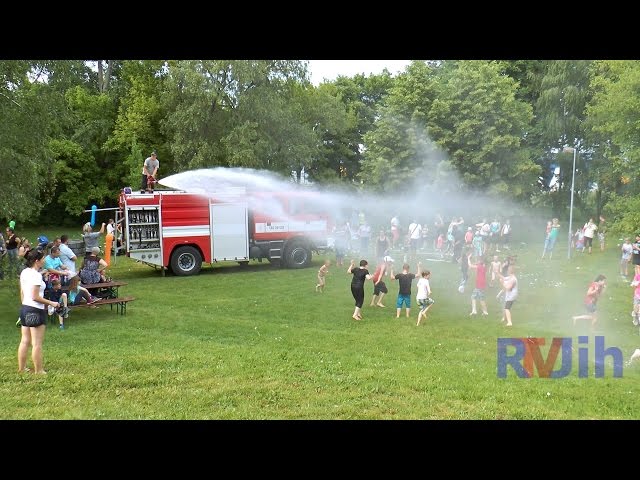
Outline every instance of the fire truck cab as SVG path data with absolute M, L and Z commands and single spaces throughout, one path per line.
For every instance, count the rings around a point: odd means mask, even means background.
M 121 192 L 119 202 L 124 219 L 123 238 L 127 256 L 151 265 L 169 269 L 176 275 L 182 276 L 198 274 L 203 262 L 210 263 L 229 261 L 245 264 L 251 259 L 266 259 L 289 268 L 302 268 L 310 265 L 312 253 L 325 250 L 330 229 L 329 216 L 323 209 L 322 201 L 317 193 L 304 191 L 274 192 L 253 192 L 248 194 L 243 187 L 233 190 L 207 195 L 171 190 L 140 193 L 125 189 Z

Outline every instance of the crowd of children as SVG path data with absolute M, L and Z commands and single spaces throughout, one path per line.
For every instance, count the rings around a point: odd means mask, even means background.
M 498 247 L 510 233 L 510 225 L 508 221 L 502 224 L 496 220 L 490 223 L 484 220 L 461 231 L 464 221 L 460 216 L 451 221 L 445 234 L 443 221 L 434 243 L 435 250 L 442 256 L 453 250 L 453 260 L 460 265 L 461 277 L 457 291 L 464 294 L 471 270 L 476 280 L 470 296 L 471 307 L 469 316 L 488 316 L 487 297 L 487 287 L 500 287 L 495 299 L 503 305 L 501 322 L 508 327 L 513 326 L 512 309 L 518 297 L 518 280 L 515 274 L 516 255 L 507 255 L 501 261 Z M 418 263 L 416 273 L 411 272 L 409 263 L 404 262 L 401 273 L 394 272 L 394 261 L 388 254 L 390 246 L 398 243 L 399 238 L 388 238 L 383 228 L 376 242 L 377 265 L 373 274 L 369 273 L 367 261 L 362 260 L 358 269 L 352 260 L 347 272 L 353 275 L 352 292 L 356 301 L 356 307 L 352 316 L 357 320 L 361 320 L 365 281 L 372 279 L 374 288 L 369 307 L 384 307 L 383 298 L 390 292 L 384 277 L 399 281 L 396 303 L 396 318 L 400 318 L 403 307 L 407 318 L 411 317 L 411 287 L 414 279 L 418 278 L 416 301 L 420 307 L 416 322 L 418 326 L 426 320 L 427 313 L 435 302 L 431 295 L 431 272 L 422 268 L 422 264 Z M 620 274 L 626 277 L 629 263 L 633 261 L 635 272 L 634 282 L 633 317 L 634 325 L 640 325 L 640 235 L 633 244 L 627 238 L 621 248 Z M 586 314 L 571 317 L 574 324 L 583 319 L 589 319 L 593 328 L 597 322 L 596 309 L 597 301 L 605 287 L 606 279 L 605 275 L 598 275 L 588 288 L 584 303 Z M 590 219 L 575 235 L 575 248 L 581 251 L 592 247 L 592 241 L 599 227 Z M 547 223 L 542 258 L 551 258 L 561 227 L 558 219 L 554 218 Z M 319 270 L 316 291 L 324 291 L 326 273 L 329 265 L 327 260 Z M 396 215 L 391 222 L 395 234 L 399 231 Z M 604 228 L 600 228 L 599 240 L 603 249 L 604 243 Z M 409 227 L 414 232 L 418 230 L 415 220 Z M 459 247 L 459 255 L 455 254 L 455 247 Z M 601 217 L 601 226 L 605 220 Z
M 364 287 L 367 280 L 372 280 L 374 289 L 369 306 L 385 308 L 383 298 L 390 292 L 384 280 L 386 276 L 392 281 L 398 281 L 398 291 L 396 299 L 396 318 L 400 318 L 404 307 L 405 318 L 410 318 L 412 302 L 411 293 L 413 280 L 417 278 L 417 288 L 416 301 L 420 308 L 415 325 L 419 326 L 427 317 L 427 313 L 434 304 L 430 282 L 431 272 L 422 268 L 422 263 L 418 261 L 416 273 L 411 272 L 409 263 L 402 264 L 402 271 L 397 274 L 394 270 L 394 260 L 388 254 L 378 261 L 373 273 L 369 272 L 367 260 L 361 260 L 358 266 L 352 259 L 346 272 L 353 276 L 351 284 L 351 292 L 355 301 L 355 308 L 351 318 L 358 321 L 363 319 L 362 310 L 364 299 Z M 486 263 L 484 255 L 474 257 L 472 248 L 467 247 L 459 261 L 462 274 L 459 291 L 464 294 L 464 286 L 467 282 L 469 268 L 475 272 L 475 286 L 471 294 L 471 316 L 477 315 L 477 304 L 480 304 L 482 316 L 489 315 L 486 299 L 487 276 L 490 272 L 492 288 L 498 281 L 501 289 L 496 298 L 503 304 L 502 322 L 508 327 L 512 326 L 511 309 L 518 295 L 517 279 L 514 273 L 515 255 L 507 255 L 502 262 L 496 254 L 490 263 Z M 326 285 L 326 277 L 329 271 L 330 260 L 325 260 L 318 271 L 317 275 L 316 292 L 323 292 Z
M 411 287 L 414 279 L 418 279 L 416 301 L 420 307 L 417 318 L 417 326 L 426 320 L 427 313 L 435 302 L 431 296 L 431 272 L 423 269 L 419 262 L 416 273 L 411 272 L 407 259 L 416 259 L 418 251 L 424 250 L 432 237 L 434 251 L 441 259 L 449 255 L 452 262 L 460 265 L 461 275 L 458 291 L 464 293 L 471 268 L 475 273 L 475 287 L 471 293 L 471 316 L 477 315 L 477 302 L 483 315 L 488 315 L 486 299 L 487 277 L 490 273 L 490 286 L 498 285 L 504 294 L 498 294 L 498 300 L 504 304 L 502 319 L 506 326 L 512 326 L 510 310 L 517 296 L 517 280 L 510 266 L 515 262 L 515 256 L 507 256 L 501 261 L 498 255 L 502 250 L 508 250 L 511 237 L 511 224 L 509 218 L 502 222 L 495 218 L 490 222 L 486 219 L 466 227 L 463 217 L 453 217 L 449 223 L 445 222 L 441 215 L 437 215 L 432 226 L 425 223 L 421 224 L 414 217 L 409 227 L 402 227 L 399 216 L 395 215 L 391 218 L 389 234 L 384 227 L 379 230 L 379 234 L 372 242 L 375 249 L 376 267 L 373 273 L 369 272 L 367 260 L 361 260 L 359 266 L 353 259 L 346 270 L 352 276 L 351 291 L 355 301 L 355 308 L 351 318 L 361 321 L 365 281 L 373 280 L 373 292 L 369 306 L 384 308 L 383 298 L 390 292 L 384 278 L 399 282 L 396 303 L 396 318 L 400 318 L 403 308 L 407 319 L 411 314 Z M 350 223 L 345 220 L 337 223 L 333 235 L 337 266 L 342 266 L 347 252 L 356 253 L 350 242 L 352 229 Z M 326 260 L 317 272 L 316 292 L 324 293 L 330 261 Z M 404 260 L 401 273 L 394 271 L 394 262 L 389 254 L 395 248 L 404 250 Z M 360 254 L 367 253 L 368 248 L 362 242 Z M 356 221 L 361 225 L 368 225 L 363 217 Z M 559 230 L 557 222 L 554 229 Z
M 515 274 L 516 255 L 508 255 L 501 261 L 498 255 L 493 254 L 490 262 L 486 253 L 490 251 L 487 238 L 500 232 L 500 226 L 488 223 L 484 220 L 476 225 L 475 234 L 472 227 L 467 228 L 463 238 L 464 244 L 457 260 L 460 265 L 461 277 L 457 291 L 464 294 L 470 270 L 475 273 L 475 284 L 471 294 L 471 317 L 478 315 L 478 303 L 483 316 L 489 315 L 487 304 L 487 275 L 490 275 L 489 287 L 500 286 L 496 299 L 503 304 L 502 323 L 507 327 L 513 326 L 512 308 L 518 297 L 518 280 Z M 398 292 L 396 302 L 396 318 L 400 318 L 403 307 L 407 318 L 411 316 L 411 288 L 413 280 L 418 277 L 416 301 L 420 307 L 416 323 L 417 327 L 426 319 L 427 313 L 435 302 L 431 295 L 431 271 L 422 269 L 422 264 L 418 262 L 416 273 L 412 273 L 408 262 L 403 264 L 401 273 L 394 273 L 394 260 L 386 254 L 378 263 L 373 274 L 369 274 L 367 260 L 361 260 L 359 269 L 355 269 L 355 261 L 352 261 L 347 272 L 354 275 L 351 289 L 357 304 L 352 318 L 361 320 L 365 281 L 372 278 L 374 286 L 370 306 L 385 307 L 381 300 L 390 292 L 383 279 L 388 275 L 392 281 L 398 280 Z M 621 246 L 620 275 L 626 278 L 628 274 L 628 263 L 633 262 L 635 275 L 631 284 L 634 288 L 632 317 L 634 325 L 640 326 L 640 234 L 633 245 L 628 237 Z M 597 302 L 606 286 L 606 277 L 600 273 L 589 285 L 584 300 L 585 314 L 572 316 L 574 326 L 580 320 L 589 320 L 593 329 L 597 323 Z M 575 235 L 575 247 L 582 250 L 592 247 L 592 240 L 599 227 L 590 219 Z M 559 220 L 555 218 L 547 223 L 542 258 L 551 258 L 560 228 Z M 327 260 L 318 273 L 317 291 L 323 291 L 326 272 L 329 265 Z M 445 242 L 444 233 L 439 233 L 434 246 L 442 255 Z M 448 234 L 455 241 L 453 229 L 464 222 L 461 218 L 452 220 Z M 379 239 L 381 246 L 388 247 L 389 242 L 382 230 Z M 599 235 L 602 249 L 604 245 L 604 235 Z M 379 256 L 383 252 L 376 249 Z M 494 247 L 493 252 L 500 251 Z

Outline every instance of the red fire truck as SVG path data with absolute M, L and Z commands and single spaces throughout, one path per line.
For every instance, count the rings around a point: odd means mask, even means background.
M 198 274 L 203 262 L 210 263 L 230 261 L 246 264 L 251 259 L 266 259 L 289 268 L 302 268 L 310 265 L 313 251 L 319 252 L 327 248 L 327 239 L 331 224 L 319 194 L 305 191 L 253 192 L 248 194 L 244 188 L 207 195 L 170 190 L 142 193 L 122 191 L 119 201 L 124 220 L 123 239 L 127 256 L 151 265 L 169 269 L 176 275 L 182 276 Z

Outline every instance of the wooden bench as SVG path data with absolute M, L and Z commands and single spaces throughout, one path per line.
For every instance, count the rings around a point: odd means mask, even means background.
M 112 311 L 114 304 L 116 307 L 117 312 L 122 315 L 126 314 L 127 303 L 135 300 L 135 297 L 129 296 L 128 297 L 114 298 L 100 299 L 95 302 L 90 304 L 84 303 L 73 305 L 68 305 L 69 309 L 80 308 L 91 308 L 94 306 L 106 305 L 110 305 Z

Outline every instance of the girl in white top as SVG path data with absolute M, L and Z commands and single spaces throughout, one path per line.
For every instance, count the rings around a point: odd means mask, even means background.
M 592 221 L 594 220 L 590 218 L 583 228 L 585 241 L 584 248 L 588 247 L 588 253 L 591 254 L 592 252 L 592 241 L 595 233 L 598 229 L 597 225 Z
M 419 326 L 423 318 L 426 318 L 426 314 L 428 310 L 435 301 L 431 298 L 430 299 L 431 292 L 429 280 L 430 276 L 430 270 L 422 271 L 421 277 L 417 283 L 417 293 L 416 300 L 420 307 L 417 320 L 417 326 Z
M 20 283 L 21 307 L 19 319 L 21 330 L 21 339 L 18 350 L 18 372 L 29 372 L 26 364 L 28 351 L 30 344 L 32 348 L 32 359 L 36 374 L 46 374 L 43 368 L 43 358 L 42 347 L 44 338 L 47 315 L 45 305 L 49 305 L 55 308 L 60 307 L 59 303 L 44 299 L 45 284 L 40 271 L 44 263 L 44 253 L 39 250 L 32 250 L 27 254 L 26 261 L 27 267 L 20 273 Z

